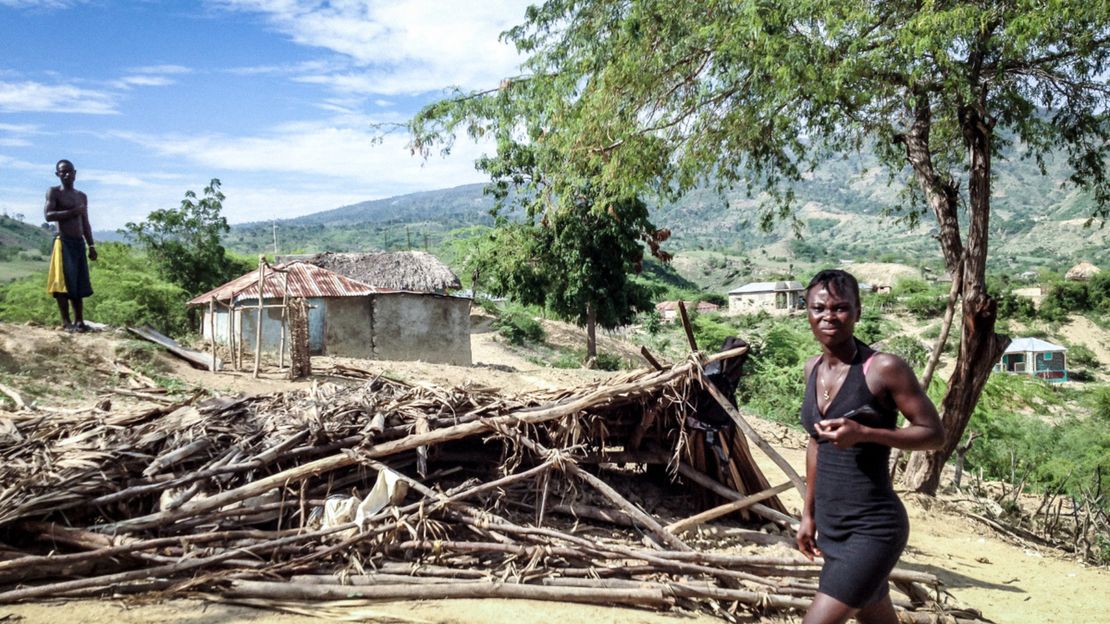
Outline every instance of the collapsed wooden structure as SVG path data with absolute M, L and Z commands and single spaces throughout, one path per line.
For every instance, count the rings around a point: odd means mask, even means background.
M 707 540 L 695 527 L 724 514 L 750 513 L 765 530 L 730 528 L 730 538 L 751 545 L 789 542 L 793 522 L 776 494 L 805 484 L 727 401 L 703 373 L 707 365 L 745 354 L 744 347 L 705 358 L 697 354 L 674 366 L 628 373 L 598 385 L 511 398 L 481 389 L 410 386 L 346 367 L 329 371 L 331 379 L 308 390 L 255 397 L 194 399 L 135 412 L 49 413 L 25 411 L 0 419 L 0 584 L 0 602 L 152 592 L 281 605 L 331 599 L 395 600 L 474 597 L 525 598 L 661 608 L 677 605 L 730 618 L 738 610 L 804 609 L 814 593 L 819 566 L 788 550 L 743 555 Z M 891 577 L 903 622 L 978 621 L 978 614 L 951 608 L 933 575 L 897 569 Z M 709 393 L 735 425 L 718 430 L 716 447 L 687 420 L 701 393 Z M 789 478 L 771 488 L 753 460 L 748 442 L 768 453 Z M 645 493 L 657 487 L 671 503 L 653 506 Z

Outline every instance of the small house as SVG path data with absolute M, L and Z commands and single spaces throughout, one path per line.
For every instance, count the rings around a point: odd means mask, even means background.
M 1052 382 L 1067 381 L 1068 377 L 1066 365 L 1066 348 L 1038 338 L 1017 338 L 1012 341 L 1005 351 L 999 363 L 995 365 L 994 370 L 1003 372 L 1028 375 Z
M 1101 272 L 1098 267 L 1089 262 L 1080 262 L 1067 271 L 1065 275 L 1065 279 L 1071 281 L 1088 281 Z
M 304 298 L 308 305 L 309 350 L 311 354 L 368 359 L 408 360 L 467 365 L 471 363 L 469 324 L 471 299 L 445 294 L 459 285 L 458 278 L 439 260 L 423 252 L 355 254 L 320 254 L 286 262 L 265 273 L 263 282 L 261 335 L 263 351 L 279 353 L 285 333 L 282 304 L 284 298 Z M 254 351 L 259 300 L 258 271 L 253 271 L 189 301 L 189 306 L 204 306 L 202 334 L 225 346 L 241 339 L 243 350 Z
M 655 307 L 657 312 L 662 322 L 667 323 L 675 322 L 679 316 L 679 312 L 678 301 L 664 301 L 659 303 Z M 685 302 L 688 312 L 695 311 L 699 314 L 708 313 L 714 313 L 719 311 L 720 306 L 706 301 L 700 301 L 695 304 L 692 302 Z
M 753 282 L 728 292 L 729 302 L 729 308 L 728 313 L 733 315 L 754 313 L 765 311 L 771 314 L 789 314 L 798 310 L 804 308 L 804 288 L 800 282 L 794 281 L 777 281 L 773 282 Z

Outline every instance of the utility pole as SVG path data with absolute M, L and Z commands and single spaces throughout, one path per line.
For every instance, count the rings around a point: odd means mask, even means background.
M 276 219 L 272 223 L 272 234 L 273 246 L 274 262 L 277 263 L 278 248 L 278 244 L 276 230 Z

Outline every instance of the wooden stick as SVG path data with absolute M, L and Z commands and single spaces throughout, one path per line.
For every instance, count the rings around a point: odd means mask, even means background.
M 265 257 L 260 254 L 258 268 L 258 294 L 256 316 L 256 332 L 255 359 L 252 377 L 257 379 L 259 374 L 262 346 L 262 319 L 265 267 Z
M 214 375 L 217 371 L 216 340 L 216 329 L 215 296 L 209 300 L 210 330 L 210 346 L 212 353 L 211 365 L 210 368 Z
M 711 380 L 707 379 L 699 369 L 699 377 L 703 387 L 707 390 L 732 419 L 739 429 L 763 451 L 784 473 L 794 485 L 804 499 L 806 487 L 804 481 L 784 458 L 753 429 Z
M 678 467 L 678 473 L 700 485 L 730 500 L 737 500 L 744 499 L 744 495 L 723 485 L 704 474 L 694 469 L 687 464 L 679 462 Z M 755 503 L 749 507 L 759 515 L 770 520 L 788 525 L 797 525 L 799 520 L 776 511 L 759 503 Z
M 787 482 L 753 495 L 724 504 L 671 524 L 666 527 L 671 533 L 679 534 L 727 514 L 747 508 L 754 504 L 772 497 L 793 487 L 792 482 Z
M 680 313 L 681 319 L 688 341 L 691 351 L 697 353 L 699 350 L 692 328 L 684 302 L 681 300 L 678 301 L 678 308 Z
M 591 485 L 617 506 L 621 510 L 637 521 L 642 526 L 646 528 L 660 546 L 665 545 L 681 550 L 688 551 L 693 550 L 669 531 L 651 516 L 630 502 L 613 488 L 597 477 L 583 470 L 575 463 L 571 461 L 565 461 L 555 464 L 560 468 Z M 538 443 L 522 436 L 518 441 L 541 457 L 550 457 L 550 451 Z
M 420 446 L 438 444 L 508 427 L 538 424 L 570 415 L 612 398 L 628 394 L 644 388 L 644 380 L 600 388 L 591 393 L 564 403 L 515 411 L 505 416 L 495 417 L 431 431 L 425 434 L 413 435 L 375 445 L 356 454 L 340 453 L 300 465 L 203 499 L 191 501 L 176 510 L 150 514 L 103 525 L 97 528 L 107 531 L 133 531 L 162 526 L 252 497 L 294 481 L 318 475 L 358 463 L 362 459 L 378 459 L 414 449 Z M 689 373 L 691 363 L 649 376 L 653 383 L 665 383 Z
M 660 590 L 645 590 L 563 587 L 473 582 L 429 585 L 407 585 L 355 587 L 339 585 L 313 585 L 241 580 L 233 582 L 227 594 L 233 596 L 291 600 L 338 600 L 359 599 L 382 600 L 414 600 L 476 598 L 499 598 L 541 600 L 595 604 L 617 604 L 639 606 L 664 607 L 673 604 Z
M 649 351 L 646 346 L 642 346 L 640 352 L 642 356 L 655 370 L 660 371 L 664 369 L 664 368 Z

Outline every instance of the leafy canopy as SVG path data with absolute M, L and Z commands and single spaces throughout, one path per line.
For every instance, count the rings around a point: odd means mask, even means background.
M 139 245 L 145 252 L 163 278 L 179 286 L 192 296 L 211 289 L 249 270 L 250 266 L 228 254 L 221 242 L 221 237 L 231 230 L 221 212 L 225 196 L 220 190 L 220 180 L 212 179 L 200 198 L 190 189 L 177 209 L 161 209 L 151 212 L 145 221 L 138 223 L 128 222 L 122 232 Z
M 495 139 L 502 154 L 540 145 L 526 156 L 538 169 L 575 185 L 590 171 L 599 205 L 652 190 L 673 196 L 707 181 L 724 187 L 738 182 L 767 193 L 765 219 L 788 214 L 792 196 L 784 182 L 796 179 L 830 154 L 873 146 L 887 169 L 907 183 L 911 217 L 922 211 L 920 183 L 907 173 L 904 137 L 919 112 L 930 116 L 928 145 L 938 184 L 960 193 L 958 180 L 968 164 L 963 126 L 973 110 L 1024 145 L 1039 162 L 1051 149 L 1063 148 L 1073 169 L 1071 181 L 1094 190 L 1096 211 L 1104 215 L 1110 191 L 1105 175 L 1110 135 L 1106 117 L 1110 4 L 1085 0 L 910 1 L 806 0 L 785 3 L 762 0 L 550 0 L 528 10 L 525 23 L 503 35 L 527 56 L 523 75 L 507 79 L 494 91 L 461 93 L 425 108 L 411 123 L 415 151 L 450 150 L 456 131 Z M 527 172 L 501 169 L 505 181 L 534 184 Z M 992 148 L 996 153 L 1005 141 L 995 139 Z
M 585 198 L 580 196 L 574 210 L 554 210 L 536 222 L 504 223 L 491 234 L 496 244 L 487 249 L 487 286 L 497 295 L 512 295 L 523 304 L 544 306 L 557 315 L 583 325 L 587 324 L 590 309 L 596 314 L 596 322 L 603 327 L 610 328 L 630 323 L 637 312 L 651 309 L 651 288 L 632 277 L 641 270 L 644 254 L 640 241 L 650 232 L 657 239 L 666 237 L 650 226 L 646 204 L 637 200 L 625 201 L 610 207 L 610 212 L 598 213 Z

